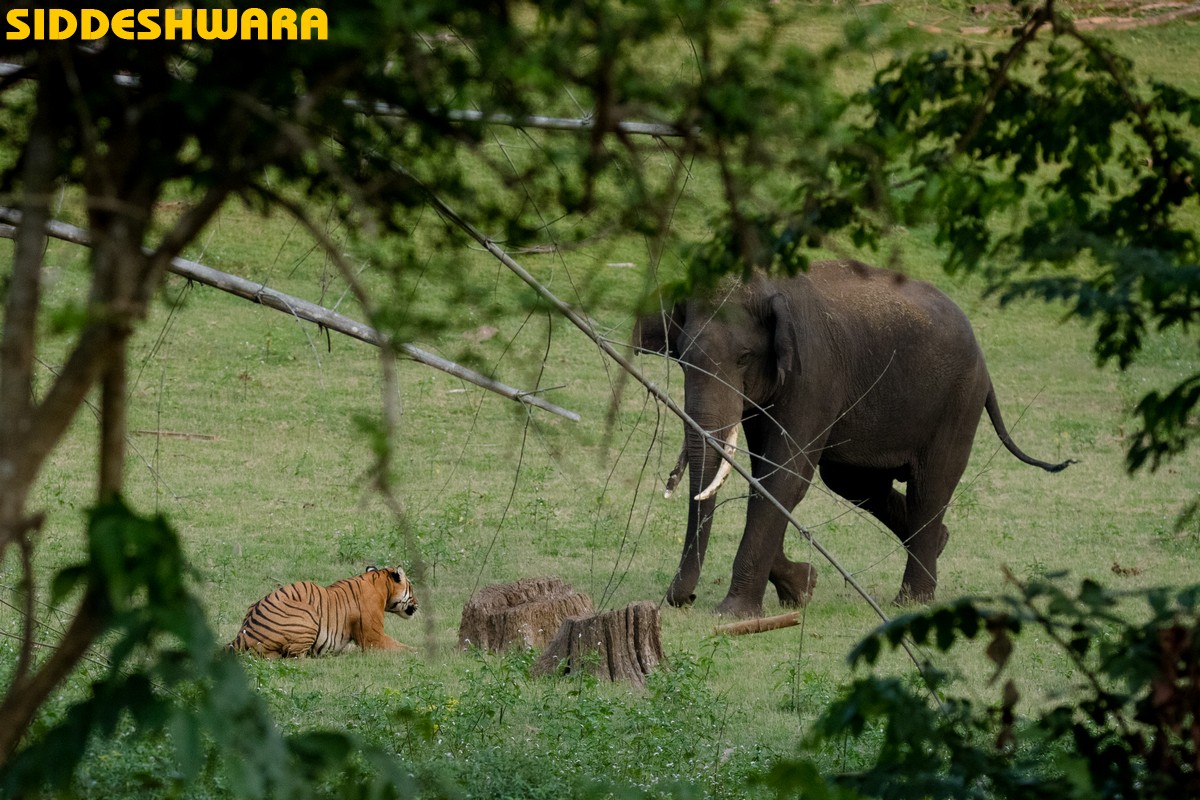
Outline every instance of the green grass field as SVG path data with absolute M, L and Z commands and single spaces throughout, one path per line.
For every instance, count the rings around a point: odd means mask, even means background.
M 247 605 L 280 584 L 303 578 L 328 583 L 375 563 L 425 564 L 419 614 L 410 622 L 388 619 L 388 633 L 418 648 L 409 655 L 360 654 L 284 663 L 245 663 L 284 728 L 345 727 L 414 761 L 414 771 L 471 786 L 470 796 L 561 796 L 576 778 L 610 779 L 668 792 L 676 781 L 692 782 L 715 797 L 748 792 L 743 777 L 796 747 L 813 717 L 851 676 L 845 654 L 879 619 L 797 535 L 789 538 L 789 555 L 814 561 L 820 581 L 800 627 L 736 639 L 714 639 L 712 607 L 723 597 L 744 514 L 744 488 L 727 484 L 694 609 L 662 608 L 663 644 L 672 666 L 643 693 L 585 681 L 528 679 L 528 657 L 464 654 L 455 650 L 461 607 L 476 588 L 528 576 L 558 574 L 607 609 L 638 600 L 660 601 L 679 559 L 687 499 L 664 500 L 660 490 L 680 445 L 681 429 L 577 331 L 539 306 L 526 286 L 481 252 L 433 255 L 424 273 L 380 289 L 443 325 L 414 344 L 466 363 L 581 414 L 578 424 L 524 408 L 420 365 L 404 362 L 400 371 L 403 418 L 395 471 L 412 527 L 408 536 L 366 483 L 373 455 L 356 419 L 379 415 L 380 377 L 376 350 L 214 290 L 173 279 L 134 344 L 128 498 L 135 509 L 164 513 L 177 529 L 196 572 L 195 586 L 220 637 L 232 638 Z M 1197 494 L 1200 454 L 1194 450 L 1155 473 L 1129 477 L 1122 468 L 1133 402 L 1150 388 L 1165 388 L 1196 368 L 1195 341 L 1176 335 L 1151 339 L 1138 365 L 1124 373 L 1095 366 L 1090 331 L 1058 308 L 1030 302 L 998 308 L 977 279 L 946 277 L 925 231 L 904 234 L 905 268 L 953 296 L 972 318 L 1013 437 L 1034 457 L 1081 462 L 1056 476 L 1022 465 L 1004 451 L 984 418 L 968 469 L 947 519 L 952 538 L 940 562 L 939 598 L 1005 590 L 1005 570 L 1022 579 L 1062 570 L 1118 589 L 1193 582 L 1200 553 L 1200 529 L 1175 529 L 1178 512 Z M 359 316 L 342 282 L 292 223 L 229 206 L 188 257 Z M 648 257 L 644 241 L 628 239 L 518 258 L 563 298 L 582 303 L 615 341 L 627 340 Z M 85 413 L 48 467 L 33 507 L 49 511 L 35 570 L 44 588 L 53 572 L 81 557 L 82 525 L 95 480 L 95 419 Z M 816 485 L 796 514 L 876 598 L 891 599 L 899 585 L 905 555 L 893 536 Z M 119 737 L 93 746 L 77 789 L 83 797 L 147 797 L 170 791 L 170 742 Z M 1196 27 L 1181 25 L 1122 34 L 1123 46 L 1147 72 L 1200 90 Z M 1061 654 L 1033 634 L 1022 639 L 1010 668 L 1030 702 L 1070 686 L 1075 677 Z M 72 245 L 53 243 L 51 297 L 64 297 L 84 281 L 85 257 Z M 930 658 L 962 674 L 962 685 L 986 702 L 991 666 L 980 649 Z M 47 724 L 84 690 L 101 663 L 88 663 L 45 711 Z M 681 398 L 682 374 L 665 360 L 640 356 L 639 366 Z M 8 605 L 0 607 L 0 660 L 15 658 L 19 618 Z M 464 304 L 438 280 L 451 262 L 471 281 L 470 304 Z M 846 11 L 817 14 L 813 35 L 830 36 Z M 959 13 L 926 4 L 909 16 L 936 24 Z M 222 778 L 213 773 L 186 796 L 224 796 Z M 0 586 L 14 587 L 20 570 L 12 559 L 0 566 Z M 65 625 L 63 608 L 46 614 L 45 639 Z M 859 753 L 824 753 L 830 766 L 853 766 Z M 50 338 L 43 356 L 48 381 L 61 340 Z M 882 669 L 909 675 L 913 666 L 896 655 Z M 692 207 L 704 208 L 706 182 L 690 186 Z M 487 325 L 496 333 L 483 342 L 471 341 Z M 846 80 L 866 79 L 869 63 Z M 778 610 L 769 590 L 766 613 Z

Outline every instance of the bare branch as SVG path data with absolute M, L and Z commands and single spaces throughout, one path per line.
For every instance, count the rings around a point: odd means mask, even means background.
M 168 262 L 166 268 L 169 272 L 282 312 L 376 346 L 381 344 L 380 334 L 372 327 L 324 307 L 272 289 L 263 284 L 217 270 L 199 263 L 176 257 Z M 434 368 L 502 396 L 555 414 L 573 421 L 580 421 L 577 413 L 559 407 L 530 392 L 512 387 L 410 344 L 402 343 L 395 346 L 405 357 Z M 85 246 L 91 246 L 90 238 L 84 229 L 57 221 L 49 221 L 44 228 L 49 236 Z M 8 224 L 0 224 L 0 238 L 12 238 L 21 226 L 21 215 L 12 209 L 0 208 L 0 220 Z
M 589 132 L 597 127 L 597 119 L 590 115 L 577 118 L 566 118 L 537 115 L 514 116 L 502 113 L 489 113 L 468 109 L 432 109 L 428 112 L 434 116 L 441 116 L 450 121 L 488 124 L 512 127 L 577 132 Z M 695 137 L 700 132 L 696 129 L 687 129 L 671 124 L 626 120 L 618 120 L 608 125 L 608 129 L 616 133 L 668 138 Z M 347 98 L 344 103 L 347 107 L 369 115 L 385 117 L 408 117 L 408 112 L 400 107 L 378 102 L 366 102 Z M 0 78 L 20 79 L 24 73 L 24 67 L 15 63 L 0 62 Z M 141 82 L 137 77 L 126 75 L 115 75 L 114 83 L 124 86 L 137 86 Z M 297 108 L 312 104 L 304 102 L 309 98 L 303 98 L 297 102 Z
M 986 96 L 977 106 L 975 114 L 966 130 L 955 143 L 954 152 L 961 154 L 973 143 L 1000 92 L 1008 84 L 1008 75 L 1036 38 L 1040 30 L 1047 24 L 1053 25 L 1056 17 L 1053 7 L 1053 0 L 1047 0 L 1044 5 L 1037 8 L 1021 28 L 1016 40 L 992 72 L 991 81 Z

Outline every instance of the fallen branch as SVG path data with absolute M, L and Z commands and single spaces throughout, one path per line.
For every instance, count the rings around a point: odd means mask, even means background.
M 799 610 L 775 616 L 757 618 L 714 626 L 714 635 L 726 635 L 733 636 L 759 633 L 799 625 L 801 614 Z
M 436 116 L 440 115 L 451 121 L 499 125 L 520 128 L 532 128 L 563 131 L 590 132 L 597 126 L 597 119 L 593 116 L 574 118 L 564 118 L 535 115 L 516 116 L 503 113 L 489 113 L 467 109 L 431 109 L 430 113 Z M 681 137 L 696 135 L 698 131 L 684 129 L 672 124 L 656 123 L 627 120 L 618 120 L 611 123 L 611 130 L 618 133 L 662 137 Z M 375 116 L 407 117 L 408 113 L 405 109 L 383 103 L 365 103 L 355 100 L 345 100 L 346 106 Z
M 1076 15 L 1071 24 L 1074 29 L 1080 31 L 1105 30 L 1119 31 L 1164 25 L 1180 20 L 1200 16 L 1200 2 L 1159 2 L 1147 3 L 1140 0 L 1111 0 L 1107 3 L 1078 4 L 1074 9 Z M 1016 19 L 1016 14 L 1012 5 L 1005 3 L 984 3 L 971 6 L 971 11 L 977 15 L 986 17 L 995 12 L 1008 19 Z M 1013 25 L 999 27 L 985 26 L 965 26 L 958 29 L 960 34 L 1011 34 Z M 945 33 L 944 29 L 909 21 L 907 25 L 932 33 Z M 1123 15 L 1111 14 L 1090 14 L 1084 17 L 1085 10 L 1094 11 L 1113 10 L 1124 9 L 1130 12 Z
M 376 346 L 380 346 L 381 336 L 374 328 L 325 307 L 279 292 L 259 283 L 181 258 L 174 258 L 168 266 L 170 272 L 205 285 L 210 286 Z M 505 397 L 558 415 L 574 421 L 581 420 L 578 414 L 552 404 L 535 394 L 508 386 L 463 366 L 408 344 L 399 344 L 398 349 L 404 356 Z M 46 226 L 46 235 L 83 246 L 92 246 L 87 231 L 60 221 L 49 221 Z M 13 209 L 0 207 L 0 232 L 0 238 L 12 238 L 20 224 L 20 213 Z
M 184 432 L 163 430 L 139 430 L 130 431 L 134 435 L 143 435 L 167 438 L 174 438 L 190 440 L 209 441 L 218 441 L 219 437 L 209 434 L 205 434 Z

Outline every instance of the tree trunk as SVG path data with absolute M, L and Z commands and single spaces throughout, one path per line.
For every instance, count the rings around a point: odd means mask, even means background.
M 523 578 L 513 583 L 485 587 L 474 594 L 464 607 L 459 632 L 459 648 L 464 649 L 472 645 L 494 652 L 513 647 L 542 648 L 566 618 L 592 612 L 593 606 L 590 597 L 574 590 L 558 577 Z
M 564 620 L 557 634 L 540 657 L 534 668 L 535 675 L 568 674 L 583 669 L 610 681 L 626 680 L 640 687 L 645 685 L 645 677 L 666 659 L 662 651 L 658 605 L 644 601 L 631 604 L 625 608 L 585 617 L 575 617 Z

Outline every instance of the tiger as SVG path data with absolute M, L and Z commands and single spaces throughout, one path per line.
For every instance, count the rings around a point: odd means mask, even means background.
M 248 651 L 267 658 L 315 656 L 327 653 L 342 653 L 352 642 L 364 650 L 409 650 L 413 649 L 384 633 L 384 612 L 394 613 L 404 618 L 411 618 L 419 607 L 412 585 L 402 568 L 368 567 L 364 573 L 323 587 L 309 581 L 300 581 L 281 587 L 249 606 L 238 633 L 226 648 L 235 652 Z

